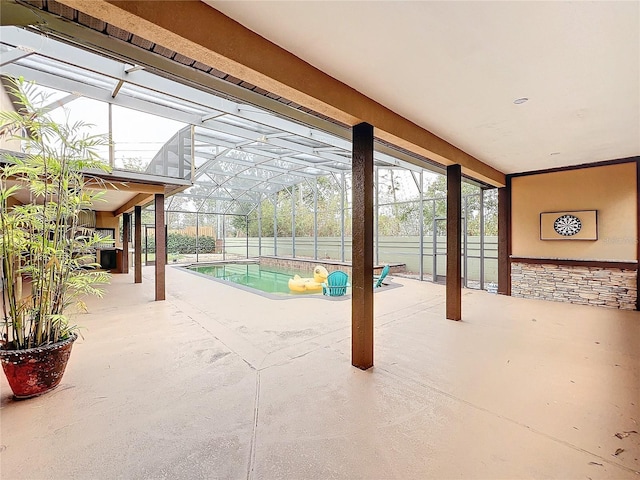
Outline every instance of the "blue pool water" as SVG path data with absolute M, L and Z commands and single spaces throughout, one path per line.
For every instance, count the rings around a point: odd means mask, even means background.
M 187 267 L 188 269 L 202 274 L 259 290 L 267 293 L 279 295 L 310 295 L 309 293 L 303 294 L 289 291 L 288 282 L 296 273 L 302 277 L 310 277 L 314 275 L 308 272 L 306 273 L 298 271 L 288 271 L 274 267 L 262 266 L 258 264 L 217 264 L 215 265 L 195 265 Z

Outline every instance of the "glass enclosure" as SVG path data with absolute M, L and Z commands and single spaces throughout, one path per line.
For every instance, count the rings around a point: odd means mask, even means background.
M 116 170 L 159 179 L 170 177 L 191 181 L 192 186 L 166 199 L 167 262 L 185 263 L 267 256 L 319 259 L 347 262 L 351 261 L 351 146 L 349 129 L 298 111 L 295 116 L 282 115 L 209 90 L 205 91 L 114 58 L 103 56 L 15 27 L 1 27 L 0 49 L 13 59 L 3 66 L 4 74 L 31 80 L 50 96 L 50 110 L 59 120 L 86 121 L 90 133 L 105 133 L 112 141 L 99 155 Z M 374 255 L 375 264 L 405 264 L 406 274 L 424 280 L 443 281 L 446 262 L 446 181 L 441 167 L 411 153 L 376 141 L 374 157 L 375 188 L 374 197 L 375 226 Z M 497 200 L 495 191 L 477 183 L 463 183 L 463 274 L 465 286 L 484 289 L 485 283 L 497 281 Z M 155 262 L 153 214 L 146 209 L 143 215 L 143 244 L 145 264 Z

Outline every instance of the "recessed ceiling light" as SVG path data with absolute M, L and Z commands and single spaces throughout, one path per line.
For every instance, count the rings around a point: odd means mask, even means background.
M 523 98 L 518 98 L 513 101 L 514 104 L 519 105 L 524 103 L 528 101 L 529 99 L 526 97 L 521 97 Z

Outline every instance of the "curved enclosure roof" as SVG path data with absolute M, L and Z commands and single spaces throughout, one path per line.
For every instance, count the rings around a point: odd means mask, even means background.
M 50 108 L 54 109 L 81 97 L 140 111 L 179 122 L 183 125 L 142 168 L 147 173 L 161 176 L 188 179 L 195 185 L 179 194 L 187 199 L 181 203 L 181 210 L 200 211 L 205 199 L 214 200 L 215 212 L 211 212 L 211 202 L 206 202 L 209 213 L 246 212 L 270 195 L 297 184 L 313 182 L 320 176 L 338 176 L 351 173 L 351 151 L 350 132 L 345 128 L 342 136 L 291 120 L 267 110 L 253 106 L 215 92 L 193 87 L 135 65 L 84 50 L 37 33 L 14 27 L 1 27 L 0 53 L 4 75 L 21 76 L 58 92 Z M 410 163 L 416 158 L 376 142 L 375 165 L 385 168 L 400 168 L 420 172 L 423 168 Z M 113 151 L 107 160 L 114 166 Z

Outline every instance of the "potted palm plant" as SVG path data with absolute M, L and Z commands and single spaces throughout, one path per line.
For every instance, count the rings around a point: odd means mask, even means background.
M 73 305 L 83 306 L 82 297 L 87 294 L 102 295 L 100 285 L 109 281 L 108 273 L 95 270 L 96 264 L 88 262 L 88 255 L 95 244 L 105 240 L 82 226 L 81 217 L 103 193 L 99 190 L 87 189 L 87 181 L 96 181 L 86 173 L 96 169 L 104 171 L 108 168 L 98 157 L 97 150 L 109 140 L 104 136 L 90 134 L 90 126 L 82 122 L 56 123 L 50 114 L 46 98 L 35 85 L 20 79 L 9 79 L 6 84 L 16 109 L 0 112 L 0 138 L 21 142 L 23 154 L 3 154 L 0 160 L 0 241 L 2 298 L 0 356 L 4 372 L 16 398 L 27 398 L 45 393 L 58 385 L 63 375 L 73 342 L 77 339 L 77 326 L 70 323 L 69 314 Z

